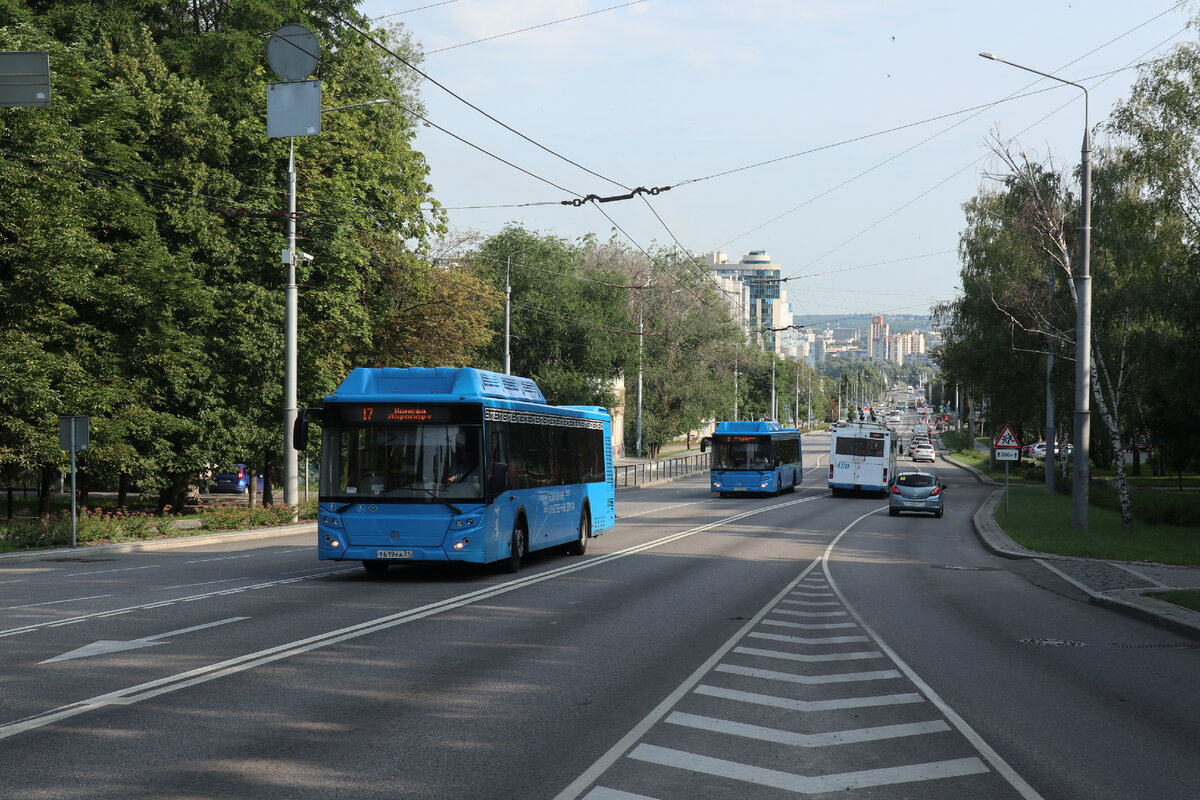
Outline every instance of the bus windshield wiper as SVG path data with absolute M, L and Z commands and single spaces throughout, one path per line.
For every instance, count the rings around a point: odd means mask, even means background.
M 418 487 L 439 502 L 445 505 L 452 510 L 455 514 L 460 515 L 463 513 L 461 509 L 440 496 L 430 489 L 423 487 Z

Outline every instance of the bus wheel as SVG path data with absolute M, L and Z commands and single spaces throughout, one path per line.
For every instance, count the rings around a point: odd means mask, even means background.
M 579 527 L 579 538 L 575 541 L 567 545 L 566 550 L 569 555 L 583 555 L 586 551 L 591 528 L 589 509 L 585 508 L 582 512 Z
M 526 535 L 522 526 L 518 523 L 514 527 L 510 544 L 510 555 L 501 561 L 502 570 L 510 574 L 514 574 L 518 572 L 526 550 Z
M 362 564 L 365 570 L 369 575 L 376 576 L 382 575 L 387 572 L 389 565 L 388 561 L 378 560 L 363 560 Z

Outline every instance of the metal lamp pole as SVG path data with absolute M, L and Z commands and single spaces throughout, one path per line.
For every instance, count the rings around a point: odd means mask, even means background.
M 1085 102 L 1085 125 L 1081 155 L 1081 208 L 1079 268 L 1075 276 L 1077 308 L 1076 329 L 1076 357 L 1073 471 L 1074 469 L 1072 529 L 1086 531 L 1088 527 L 1088 487 L 1090 454 L 1091 298 L 1090 264 L 1091 212 L 1091 152 L 1089 122 L 1089 98 L 1087 89 L 1080 84 L 1012 62 L 988 53 L 979 53 L 983 57 L 1080 89 L 1083 93 Z M 1054 445 L 1048 440 L 1047 449 Z
M 511 267 L 512 257 L 521 253 L 551 244 L 559 240 L 552 242 L 543 242 L 511 252 L 507 258 L 505 280 L 505 293 L 504 344 L 504 363 L 503 368 L 505 374 L 511 374 L 510 349 L 511 294 Z

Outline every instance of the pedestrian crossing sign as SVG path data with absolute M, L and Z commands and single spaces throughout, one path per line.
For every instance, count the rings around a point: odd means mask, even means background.
M 1010 448 L 1019 449 L 1021 445 L 1015 436 L 1010 426 L 1006 424 L 1001 432 L 994 442 L 994 448 Z

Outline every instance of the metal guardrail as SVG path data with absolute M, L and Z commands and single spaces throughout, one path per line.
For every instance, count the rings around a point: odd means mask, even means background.
M 681 477 L 708 470 L 711 463 L 711 453 L 703 453 L 624 465 L 615 465 L 615 487 L 620 488 L 643 485 L 657 481 Z

